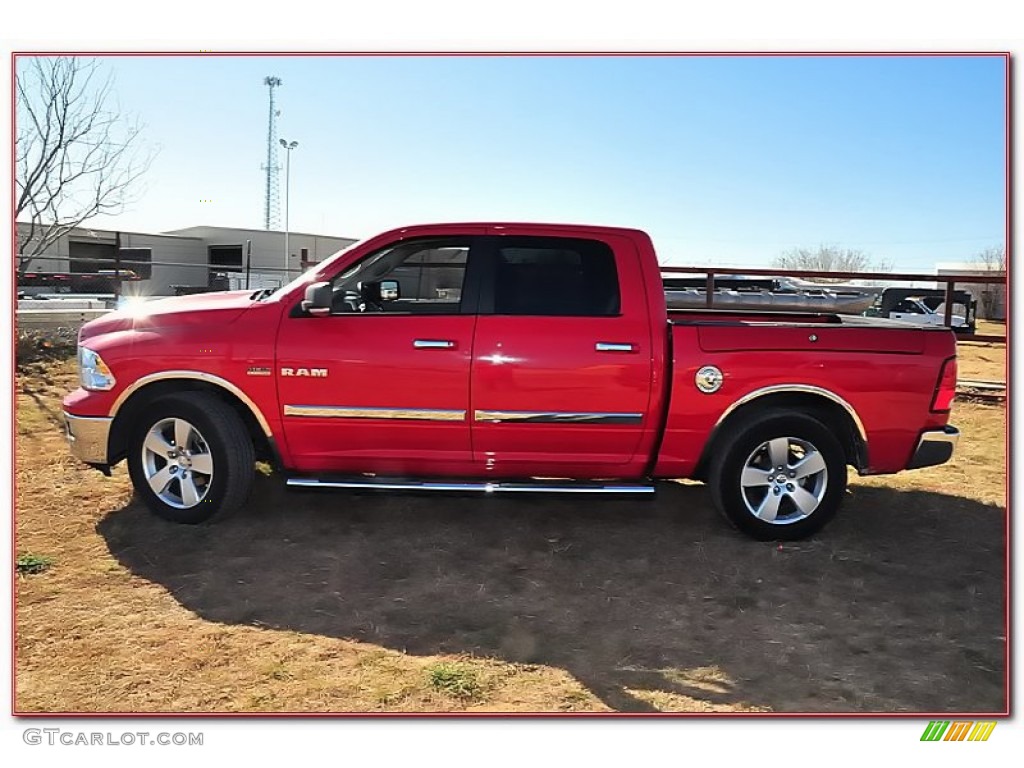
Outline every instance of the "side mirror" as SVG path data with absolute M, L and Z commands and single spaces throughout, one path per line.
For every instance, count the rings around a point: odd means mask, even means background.
M 380 298 L 384 301 L 393 301 L 400 298 L 400 286 L 398 281 L 394 280 L 386 280 L 380 282 Z
M 312 316 L 325 316 L 330 314 L 333 296 L 333 291 L 330 283 L 326 282 L 317 282 L 308 286 L 305 291 L 305 297 L 301 304 L 302 310 Z

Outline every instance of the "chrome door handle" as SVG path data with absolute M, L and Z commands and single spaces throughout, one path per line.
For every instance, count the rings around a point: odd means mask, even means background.
M 421 349 L 449 349 L 455 347 L 455 342 L 450 340 L 414 339 L 413 344 L 414 348 Z
M 595 350 L 599 352 L 630 352 L 634 351 L 634 345 L 630 343 L 597 342 L 595 345 Z

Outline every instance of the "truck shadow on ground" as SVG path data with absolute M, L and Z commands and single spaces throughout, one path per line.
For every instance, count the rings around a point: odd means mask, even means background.
M 271 627 L 362 641 L 413 654 L 467 653 L 564 668 L 615 711 L 655 711 L 658 694 L 681 694 L 707 703 L 756 706 L 791 712 L 998 712 L 1004 709 L 1005 510 L 954 496 L 854 486 L 839 517 L 815 540 L 781 545 L 751 541 L 736 533 L 712 510 L 702 486 L 664 483 L 656 499 L 500 498 L 288 492 L 274 479 L 259 478 L 249 509 L 215 525 L 191 527 L 164 523 L 135 502 L 105 517 L 97 527 L 115 557 L 134 574 L 166 587 L 182 605 L 209 621 Z

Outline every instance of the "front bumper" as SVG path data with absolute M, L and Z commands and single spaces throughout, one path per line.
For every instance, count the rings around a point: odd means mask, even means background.
M 83 417 L 70 414 L 64 411 L 65 432 L 72 455 L 84 462 L 92 465 L 101 466 L 108 466 L 108 441 L 112 418 L 106 417 Z
M 948 425 L 940 429 L 924 431 L 921 435 L 914 453 L 906 469 L 913 469 L 938 465 L 949 461 L 953 454 L 960 435 L 959 430 L 952 426 Z

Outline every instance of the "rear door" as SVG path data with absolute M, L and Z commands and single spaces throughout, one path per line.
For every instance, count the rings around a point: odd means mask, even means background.
M 649 314 L 636 249 L 626 237 L 610 235 L 605 238 L 569 237 L 554 229 L 550 235 L 510 233 L 486 238 L 481 248 L 482 269 L 480 307 L 475 336 L 471 378 L 472 435 L 474 459 L 486 473 L 498 477 L 552 476 L 601 477 L 639 474 L 645 457 L 637 456 L 637 446 L 647 425 L 652 373 L 652 344 Z

